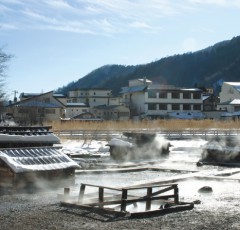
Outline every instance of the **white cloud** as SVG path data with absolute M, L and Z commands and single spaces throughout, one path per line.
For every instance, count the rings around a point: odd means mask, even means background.
M 174 17 L 177 15 L 183 15 L 197 9 L 199 5 L 213 4 L 218 5 L 227 5 L 232 4 L 240 6 L 240 0 L 188 0 L 183 5 L 181 1 L 158 0 L 134 0 L 121 0 L 117 1 L 109 0 L 27 0 L 23 1 L 17 0 L 0 0 L 0 12 L 8 12 L 1 23 L 12 24 L 12 28 L 17 27 L 27 29 L 53 29 L 55 25 L 55 30 L 68 31 L 74 31 L 80 33 L 88 33 L 109 35 L 117 33 L 125 33 L 130 27 L 140 31 L 158 32 L 161 29 L 164 18 L 169 18 Z

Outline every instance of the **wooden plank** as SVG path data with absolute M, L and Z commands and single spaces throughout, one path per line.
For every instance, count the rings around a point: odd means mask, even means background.
M 107 186 L 102 186 L 90 184 L 85 183 L 83 184 L 82 182 L 82 185 L 93 187 L 99 188 L 100 187 L 106 189 L 119 191 L 123 191 L 122 190 L 121 188 L 115 188 Z
M 152 196 L 155 196 L 168 191 L 173 190 L 174 190 L 175 186 L 170 186 L 170 187 L 160 190 L 156 192 L 152 193 Z

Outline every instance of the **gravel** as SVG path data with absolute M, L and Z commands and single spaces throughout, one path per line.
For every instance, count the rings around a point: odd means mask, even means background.
M 57 194 L 64 191 L 54 191 L 31 194 L 24 194 L 4 195 L 0 196 L 0 229 L 10 230 L 15 229 L 21 230 L 44 229 L 54 230 L 57 229 L 66 229 L 70 230 L 75 229 L 102 229 L 106 230 L 115 229 L 179 229 L 234 229 L 240 229 L 239 192 L 229 193 L 213 198 L 213 202 L 209 206 L 209 195 L 206 200 L 203 195 L 201 198 L 201 204 L 195 205 L 194 210 L 186 211 L 159 216 L 141 218 L 135 219 L 123 217 L 119 217 L 76 209 L 61 207 Z

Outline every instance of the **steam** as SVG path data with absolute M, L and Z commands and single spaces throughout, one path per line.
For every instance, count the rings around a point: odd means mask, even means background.
M 204 146 L 202 156 L 202 161 L 204 162 L 208 162 L 233 163 L 240 163 L 240 149 L 239 145 L 240 137 L 236 136 L 224 136 L 220 137 L 215 137 L 213 138 Z
M 130 137 L 132 138 L 119 139 L 113 138 L 108 144 L 110 147 L 110 154 L 111 156 L 114 160 L 127 162 L 132 161 L 138 161 L 148 159 L 157 159 L 160 157 L 167 156 L 169 152 L 170 143 L 162 135 L 158 134 L 154 136 L 149 135 L 149 137 L 146 133 L 146 136 L 141 134 L 136 133 L 136 136 Z

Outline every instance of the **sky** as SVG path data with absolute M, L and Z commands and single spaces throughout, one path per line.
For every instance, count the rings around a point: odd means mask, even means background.
M 6 89 L 10 97 L 14 97 L 14 91 L 19 93 L 42 93 L 57 89 L 81 78 L 97 68 L 108 64 L 131 65 L 145 64 L 172 55 L 196 51 L 208 47 L 224 40 L 229 40 L 236 36 L 240 35 L 239 29 L 240 15 L 240 0 L 0 0 L 0 48 L 6 53 L 14 56 L 8 64 L 6 84 Z

